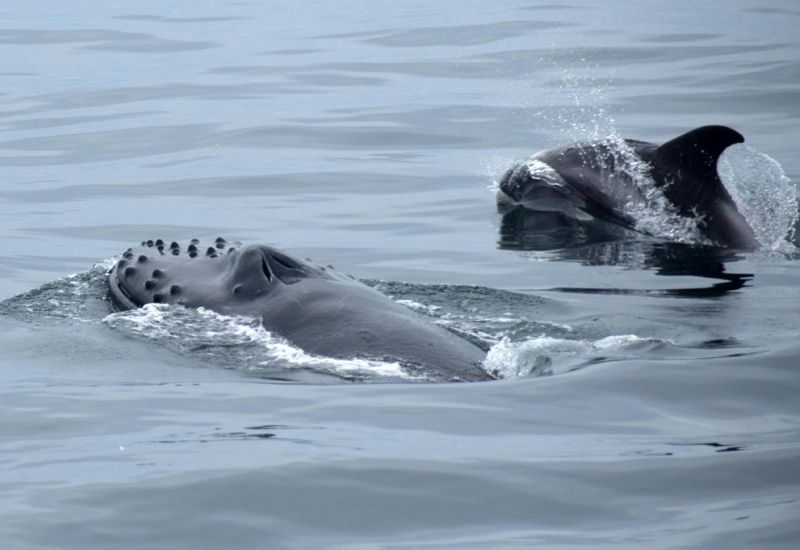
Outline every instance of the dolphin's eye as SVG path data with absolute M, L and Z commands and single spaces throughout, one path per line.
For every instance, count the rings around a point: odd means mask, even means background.
M 268 266 L 266 258 L 262 258 L 262 270 L 264 274 L 268 281 L 271 281 L 272 277 L 272 274 Z

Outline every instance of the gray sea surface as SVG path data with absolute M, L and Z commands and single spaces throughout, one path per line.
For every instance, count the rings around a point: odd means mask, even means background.
M 179 548 L 797 548 L 800 542 L 800 256 L 790 233 L 800 177 L 800 6 L 789 0 L 554 2 L 154 2 L 30 1 L 0 6 L 0 350 L 0 546 L 10 549 Z M 311 357 L 251 321 L 161 306 L 114 314 L 106 297 L 104 274 L 121 252 L 145 239 L 216 238 L 270 244 L 352 275 L 487 350 L 485 365 L 499 380 L 476 383 L 430 383 L 388 365 Z M 577 140 L 622 136 L 660 143 L 702 124 L 727 124 L 745 135 L 748 148 L 733 150 L 724 165 L 765 244 L 759 252 L 730 252 L 688 238 L 655 213 L 656 234 L 609 239 L 602 228 L 546 233 L 524 216 L 498 214 L 493 189 L 506 169 L 536 151 Z

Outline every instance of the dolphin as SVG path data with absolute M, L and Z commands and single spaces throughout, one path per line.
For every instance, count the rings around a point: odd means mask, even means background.
M 128 249 L 108 273 L 109 295 L 114 308 L 119 311 L 137 308 L 149 303 L 173 304 L 194 308 L 203 307 L 225 315 L 239 315 L 260 318 L 265 329 L 285 338 L 308 353 L 337 358 L 361 358 L 398 362 L 437 380 L 467 381 L 486 380 L 493 378 L 481 367 L 486 354 L 478 347 L 361 283 L 332 269 L 299 260 L 271 246 L 253 245 L 242 248 L 230 246 L 222 237 L 204 251 L 195 238 L 186 247 L 174 242 L 168 245 L 162 239 L 145 241 L 139 246 Z
M 532 210 L 556 212 L 574 219 L 597 219 L 628 228 L 635 228 L 637 220 L 625 209 L 626 204 L 646 201 L 645 191 L 637 186 L 634 175 L 638 170 L 651 177 L 656 187 L 681 216 L 695 218 L 702 234 L 719 247 L 752 250 L 759 246 L 752 228 L 736 206 L 717 174 L 717 162 L 723 151 L 731 145 L 744 142 L 743 136 L 731 128 L 716 125 L 696 128 L 661 145 L 630 139 L 625 139 L 630 155 L 606 143 L 581 143 L 536 153 L 527 162 L 516 165 L 507 171 L 500 182 L 497 197 L 499 207 L 505 211 L 519 207 Z

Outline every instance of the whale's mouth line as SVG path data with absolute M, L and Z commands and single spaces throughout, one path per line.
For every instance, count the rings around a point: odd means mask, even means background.
M 113 268 L 116 272 L 113 278 L 109 278 L 109 281 L 114 283 L 110 293 L 112 306 L 118 311 L 142 307 L 144 304 L 134 298 L 134 297 L 125 286 L 124 283 L 120 280 L 118 268 L 116 266 Z

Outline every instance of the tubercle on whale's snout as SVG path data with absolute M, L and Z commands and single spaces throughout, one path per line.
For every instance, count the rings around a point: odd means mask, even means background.
M 183 242 L 154 239 L 142 241 L 140 247 L 128 248 L 107 275 L 110 297 L 115 310 L 126 310 L 138 308 L 148 303 L 185 304 L 207 301 L 212 294 L 220 301 L 227 295 L 239 301 L 245 301 L 269 294 L 273 285 L 291 285 L 309 277 L 336 279 L 342 277 L 333 272 L 333 266 L 324 267 L 300 260 L 268 245 L 251 245 L 244 247 L 238 242 L 229 243 L 220 236 L 213 242 L 213 246 L 203 246 L 199 239 Z M 175 278 L 198 278 L 185 289 Z
M 237 241 L 229 245 L 225 238 L 219 237 L 206 250 L 205 256 L 199 256 L 200 239 L 191 239 L 184 247 L 177 241 L 168 242 L 160 238 L 141 241 L 141 248 L 128 248 L 107 274 L 109 297 L 113 308 L 117 311 L 135 309 L 149 303 L 184 303 L 184 288 L 179 284 L 172 284 L 169 275 L 169 264 L 167 258 L 174 257 L 176 261 L 187 261 L 215 261 L 219 258 L 234 258 L 233 254 L 242 245 Z
M 140 243 L 142 248 L 155 248 L 161 256 L 169 254 L 176 256 L 181 255 L 183 251 L 182 246 L 176 241 L 172 241 L 168 246 L 164 240 L 159 238 L 154 240 L 153 239 L 145 240 Z M 216 258 L 224 252 L 229 254 L 241 247 L 241 243 L 237 241 L 230 246 L 223 237 L 217 237 L 214 241 L 212 246 L 207 247 L 204 254 L 209 258 Z M 187 255 L 191 258 L 196 258 L 200 253 L 200 240 L 196 238 L 192 238 L 189 242 L 185 249 Z

